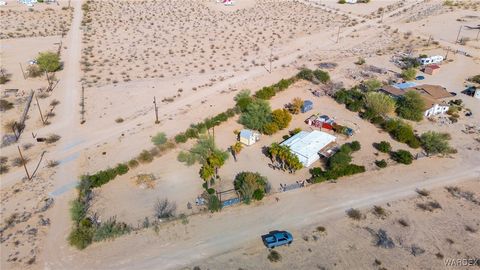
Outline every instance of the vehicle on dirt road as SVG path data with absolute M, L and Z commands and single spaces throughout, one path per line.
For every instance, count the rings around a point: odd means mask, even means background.
M 261 236 L 263 242 L 267 248 L 272 249 L 279 246 L 292 244 L 293 238 L 293 237 L 289 232 L 285 231 L 272 231 L 267 234 Z

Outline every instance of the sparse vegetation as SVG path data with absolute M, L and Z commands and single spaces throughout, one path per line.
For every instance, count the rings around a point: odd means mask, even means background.
M 271 187 L 266 177 L 262 176 L 258 173 L 248 172 L 242 172 L 237 174 L 234 181 L 234 185 L 235 189 L 240 193 L 245 203 L 249 204 L 252 199 L 258 201 L 263 199 L 264 195 L 269 192 Z
M 391 144 L 389 142 L 385 141 L 381 141 L 380 143 L 375 143 L 374 146 L 377 150 L 383 153 L 389 153 L 391 150 Z
M 399 163 L 406 164 L 406 165 L 411 164 L 413 160 L 413 156 L 409 151 L 403 150 L 397 150 L 399 151 L 393 152 L 391 153 L 392 159 Z
M 364 216 L 359 209 L 352 208 L 346 211 L 347 215 L 347 216 L 351 218 L 351 219 L 358 220 L 356 221 L 363 219 L 364 217 Z
M 159 133 L 157 133 L 153 138 L 152 136 L 152 141 L 154 145 L 158 146 L 163 145 L 167 142 L 167 138 L 165 133 L 161 132 Z
M 166 198 L 164 199 L 157 199 L 157 200 L 154 205 L 154 216 L 158 219 L 167 219 L 171 218 L 175 216 L 176 209 L 177 207 L 175 203 L 170 201 Z
M 281 261 L 282 258 L 280 254 L 276 251 L 275 250 L 271 250 L 268 256 L 267 257 L 270 262 L 277 262 Z
M 433 131 L 429 131 L 424 133 L 420 136 L 420 140 L 423 148 L 429 155 L 441 154 L 445 155 L 446 154 L 454 153 L 455 152 L 453 148 L 451 148 L 448 142 L 451 138 L 450 134 L 446 133 L 441 133 Z

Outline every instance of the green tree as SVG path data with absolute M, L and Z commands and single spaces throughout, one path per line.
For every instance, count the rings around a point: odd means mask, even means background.
M 236 190 L 240 193 L 243 199 L 248 205 L 253 197 L 253 199 L 261 200 L 266 192 L 268 192 L 269 186 L 268 181 L 266 177 L 262 176 L 258 173 L 248 172 L 242 172 L 237 174 L 234 181 L 234 186 Z
M 277 125 L 280 130 L 284 129 L 284 128 L 288 127 L 289 123 L 291 122 L 292 118 L 291 114 L 285 109 L 277 109 L 272 112 L 272 118 L 273 122 Z
M 403 79 L 408 81 L 410 80 L 414 80 L 416 77 L 417 70 L 415 68 L 411 67 L 402 71 L 401 76 Z
M 380 143 L 375 143 L 374 146 L 378 151 L 385 153 L 387 153 L 391 151 L 391 146 L 389 142 L 385 141 L 381 141 Z
M 421 143 L 423 148 L 429 155 L 442 154 L 447 154 L 455 151 L 450 147 L 449 142 L 448 142 L 451 138 L 450 134 L 446 133 L 441 133 L 433 131 L 427 131 L 420 136 Z
M 240 153 L 243 148 L 243 147 L 242 143 L 238 142 L 235 143 L 235 144 L 231 146 L 231 150 L 234 157 L 234 160 L 237 161 L 237 157 L 239 153 Z
M 240 110 L 242 112 L 246 111 L 247 108 L 249 104 L 250 104 L 253 102 L 253 98 L 252 98 L 249 90 L 243 90 L 235 96 L 234 100 L 236 101 L 236 105 Z
M 362 84 L 363 88 L 368 92 L 378 90 L 383 85 L 382 82 L 381 82 L 376 79 L 371 79 L 364 81 Z
M 199 173 L 200 177 L 207 183 L 207 187 L 208 187 L 208 183 L 210 179 L 214 176 L 215 171 L 213 167 L 208 164 L 201 166 Z
M 271 123 L 267 123 L 263 128 L 262 133 L 263 133 L 267 135 L 272 135 L 276 133 L 279 129 L 278 125 L 276 123 L 272 122 Z
M 61 67 L 60 59 L 58 55 L 56 53 L 50 52 L 44 52 L 40 53 L 36 60 L 37 60 L 37 64 L 42 72 L 49 72 L 49 73 L 58 71 Z
M 423 115 L 425 110 L 425 103 L 421 96 L 418 92 L 412 91 L 408 91 L 407 93 L 398 99 L 397 105 L 397 109 L 396 111 L 399 116 L 405 119 L 416 121 L 420 121 L 423 119 Z
M 239 121 L 242 124 L 246 127 L 254 130 L 263 131 L 265 125 L 271 122 L 271 109 L 269 103 L 266 101 L 258 99 L 248 105 L 245 110 L 241 115 Z
M 385 94 L 378 92 L 368 92 L 365 96 L 365 104 L 367 108 L 377 115 L 384 116 L 388 115 L 393 113 L 395 109 L 395 100 L 389 96 Z

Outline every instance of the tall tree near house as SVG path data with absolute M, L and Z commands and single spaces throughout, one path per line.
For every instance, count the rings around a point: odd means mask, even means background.
M 49 89 L 50 91 L 53 85 L 53 73 L 59 70 L 60 70 L 61 66 L 59 55 L 55 53 L 51 52 L 41 52 L 37 58 L 37 64 L 40 69 L 40 71 L 45 72 L 47 80 L 49 84 Z
M 214 174 L 215 178 L 217 177 L 218 173 L 218 168 L 219 168 L 224 165 L 225 161 L 228 158 L 224 155 L 227 153 L 223 152 L 220 152 L 216 151 L 218 152 L 213 152 L 208 158 L 206 163 L 214 169 Z
M 207 188 L 209 184 L 209 180 L 214 176 L 215 172 L 214 168 L 211 166 L 207 164 L 201 167 L 199 173 L 201 178 L 207 183 Z
M 368 92 L 365 96 L 365 103 L 368 109 L 372 111 L 375 115 L 385 116 L 393 113 L 395 109 L 395 100 L 389 96 L 379 92 Z
M 237 161 L 237 156 L 241 151 L 243 149 L 243 145 L 239 142 L 236 142 L 235 144 L 231 146 L 231 150 L 234 157 L 234 160 Z
M 297 97 L 293 99 L 290 105 L 290 111 L 292 114 L 296 114 L 300 113 L 302 107 L 304 102 L 301 98 Z

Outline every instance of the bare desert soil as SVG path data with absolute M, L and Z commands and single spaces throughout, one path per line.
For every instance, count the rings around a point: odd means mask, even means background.
M 10 0 L 1 8 L 1 65 L 10 75 L 10 81 L 0 87 L 2 98 L 14 104 L 14 108 L 1 113 L 1 137 L 10 133 L 10 124 L 21 117 L 30 90 L 34 90 L 43 114 L 53 109 L 47 125 L 42 124 L 36 99 L 31 104 L 24 131 L 17 144 L 1 147 L 1 156 L 7 158 L 8 171 L 0 174 L 1 269 L 176 269 L 198 265 L 203 269 L 245 269 L 355 268 L 357 262 L 363 268 L 428 268 L 427 263 L 440 267 L 442 262 L 435 254 L 439 252 L 445 257 L 478 255 L 478 233 L 465 232 L 465 224 L 479 230 L 476 204 L 451 197 L 442 187 L 455 184 L 479 197 L 479 133 L 465 134 L 466 125 L 480 125 L 479 100 L 461 94 L 467 79 L 480 71 L 480 45 L 475 32 L 464 27 L 479 24 L 478 1 L 460 1 L 453 7 L 444 6 L 442 1 L 373 1 L 369 4 L 340 5 L 333 1 L 294 1 L 238 0 L 233 8 L 208 0 L 194 1 L 59 1 L 59 5 L 36 4 L 32 11 L 16 1 Z M 143 149 L 152 149 L 151 137 L 161 131 L 171 137 L 195 123 L 224 111 L 234 105 L 233 97 L 242 89 L 255 90 L 296 74 L 301 67 L 317 68 L 326 63 L 335 63 L 336 67 L 328 69 L 333 82 L 348 88 L 372 77 L 386 82 L 398 79 L 399 68 L 391 62 L 392 55 L 401 52 L 449 56 L 436 75 L 425 75 L 425 83 L 442 85 L 458 96 L 473 113 L 472 117 L 461 116 L 458 123 L 444 124 L 441 120 L 412 123 L 418 134 L 428 130 L 448 132 L 458 153 L 448 157 L 422 158 L 407 166 L 397 164 L 373 148 L 372 143 L 389 140 L 394 148 L 418 152 L 397 141 L 326 96 L 314 97 L 311 90 L 322 90 L 323 86 L 300 81 L 271 100 L 272 109 L 280 108 L 296 97 L 314 101 L 314 113 L 329 114 L 339 122 L 355 128 L 356 134 L 351 138 L 339 138 L 340 143 L 358 139 L 363 148 L 353 156 L 354 163 L 367 166 L 365 174 L 289 192 L 276 193 L 257 204 L 226 208 L 220 213 L 210 214 L 197 207 L 186 209 L 202 191 L 198 165 L 188 167 L 176 161 L 178 153 L 191 147 L 193 141 L 183 144 L 97 189 L 92 209 L 104 220 L 113 216 L 134 226 L 153 214 L 152 206 L 156 199 L 167 197 L 178 205 L 177 213 L 187 214 L 187 225 L 178 221 L 162 223 L 158 231 L 144 229 L 112 241 L 97 243 L 80 252 L 66 242 L 72 224 L 68 213 L 69 203 L 76 195 L 75 188 L 80 175 L 95 172 L 135 158 Z M 236 173 L 246 170 L 259 172 L 268 177 L 276 192 L 280 184 L 289 184 L 309 178 L 308 168 L 291 175 L 268 167 L 268 158 L 262 154 L 262 147 L 282 140 L 288 129 L 271 136 L 262 136 L 260 143 L 243 149 L 236 163 L 231 156 L 219 172 L 222 179 L 217 189 L 230 189 Z M 46 77 L 24 78 L 22 72 L 40 51 L 60 51 L 64 69 L 55 73 L 59 83 L 53 91 L 46 93 Z M 276 228 L 293 230 L 296 240 L 291 247 L 278 250 L 284 259 L 272 264 L 266 259 L 267 253 L 258 240 L 259 235 Z M 235 117 L 214 130 L 217 143 L 223 150 L 235 142 L 234 130 L 242 128 Z M 397 246 L 393 249 L 376 248 L 366 227 L 386 230 Z M 155 188 L 145 190 L 134 183 L 135 176 L 142 173 L 154 174 Z M 38 168 L 33 180 L 27 180 L 22 166 L 18 164 L 18 145 L 28 159 L 27 168 L 31 172 Z M 443 208 L 430 213 L 419 210 L 415 203 L 437 200 Z M 367 217 L 359 222 L 345 218 L 345 210 L 358 206 Z M 369 211 L 374 204 L 382 205 L 390 215 L 384 219 L 375 218 Z M 309 129 L 303 121 L 310 115 L 296 115 L 289 128 Z M 35 137 L 45 137 L 57 133 L 61 140 L 52 144 L 38 143 Z M 414 197 L 416 188 L 434 189 L 429 198 Z M 373 163 L 378 158 L 388 159 L 389 167 L 379 171 Z M 154 124 L 153 97 L 159 105 L 159 124 Z M 414 258 L 410 253 L 413 244 L 426 251 Z M 317 226 L 326 226 L 326 235 L 314 232 Z M 410 225 L 404 228 L 396 221 L 406 218 Z M 6 89 L 18 89 L 17 94 L 3 95 Z M 361 66 L 354 64 L 361 56 L 367 63 Z M 379 67 L 386 72 L 371 72 Z M 448 245 L 446 236 L 455 241 Z M 375 258 L 383 264 L 374 266 Z
M 213 257 L 184 269 L 456 269 L 456 267 L 445 267 L 445 259 L 475 259 L 480 254 L 479 237 L 480 220 L 478 215 L 480 191 L 480 179 L 457 185 L 460 190 L 474 193 L 477 198 L 474 202 L 452 196 L 445 188 L 433 189 L 427 197 L 419 195 L 378 205 L 385 210 L 385 216 L 376 214 L 373 208 L 360 209 L 363 217 L 359 222 L 346 216 L 325 221 L 303 229 L 293 231 L 294 241 L 290 246 L 275 249 L 281 256 L 281 261 L 271 263 L 267 257 L 270 253 L 263 245 L 259 237 L 249 245 L 228 253 Z M 377 236 L 379 230 L 384 230 L 395 246 L 390 248 L 385 248 L 377 244 L 379 240 Z M 436 201 L 442 208 L 431 211 L 419 209 L 419 205 Z
M 58 4 L 42 5 L 31 9 L 15 1 L 7 1 L 7 5 L 0 8 L 0 21 L 2 26 L 0 30 L 0 39 L 5 39 L 31 37 L 57 36 L 62 34 L 68 32 L 71 22 L 73 14 L 73 10 L 67 6 L 67 0 Z

